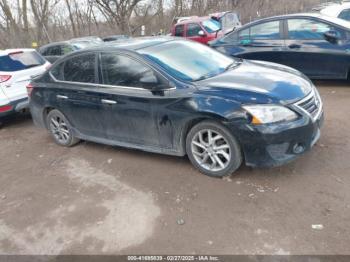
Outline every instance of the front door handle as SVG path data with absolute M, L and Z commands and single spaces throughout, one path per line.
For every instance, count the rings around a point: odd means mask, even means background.
M 104 104 L 109 104 L 110 105 L 117 104 L 117 101 L 111 100 L 103 99 L 100 101 Z
M 68 97 L 63 95 L 57 95 L 57 97 L 56 95 L 57 99 L 61 99 L 66 100 L 68 99 Z
M 290 44 L 288 47 L 291 49 L 297 49 L 301 48 L 301 45 L 297 44 Z

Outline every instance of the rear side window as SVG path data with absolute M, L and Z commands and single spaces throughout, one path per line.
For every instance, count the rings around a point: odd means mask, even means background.
M 175 36 L 181 36 L 181 38 L 184 34 L 184 25 L 179 25 L 175 27 Z
M 64 79 L 63 69 L 64 67 L 64 62 L 62 62 L 59 64 L 54 66 L 50 71 L 50 72 L 54 77 L 55 79 L 63 81 Z
M 187 25 L 187 31 L 186 33 L 188 37 L 197 36 L 198 36 L 199 31 L 203 30 L 202 29 L 199 24 L 193 23 Z
M 2 56 L 0 56 L 0 71 L 11 72 L 15 71 L 19 71 L 27 69 L 45 64 L 46 60 L 40 55 L 35 51 L 31 51 L 27 52 L 15 52 L 8 55 Z
M 57 46 L 52 46 L 47 48 L 43 54 L 43 55 L 48 56 L 61 56 L 62 54 L 62 53 L 61 49 L 59 45 L 55 45 Z
M 254 26 L 251 27 L 250 32 L 250 39 L 265 39 L 276 40 L 281 39 L 280 34 L 280 22 L 278 21 L 271 21 L 273 22 L 268 22 Z
M 64 81 L 78 82 L 85 83 L 96 83 L 95 67 L 96 61 L 96 55 L 94 54 L 83 54 L 85 55 L 75 56 L 69 59 L 64 63 L 63 74 Z

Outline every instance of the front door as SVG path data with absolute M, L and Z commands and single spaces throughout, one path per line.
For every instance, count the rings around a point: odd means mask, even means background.
M 109 119 L 106 130 L 108 138 L 114 140 L 137 145 L 154 146 L 159 146 L 159 137 L 157 125 L 154 112 L 156 101 L 162 97 L 156 92 L 151 91 L 161 84 L 162 80 L 149 66 L 132 57 L 123 54 L 115 53 L 102 53 L 100 58 L 101 64 L 102 81 L 105 91 L 104 106 L 108 113 Z
M 310 77 L 317 78 L 345 78 L 348 71 L 346 67 L 350 56 L 346 54 L 346 36 L 344 32 L 327 23 L 305 18 L 301 18 L 299 19 L 290 19 L 286 21 L 287 34 L 286 45 L 286 50 L 284 56 L 284 64 L 292 67 L 304 73 Z M 338 40 L 327 39 L 325 33 L 332 32 Z
M 186 38 L 195 41 L 205 44 L 208 42 L 208 36 L 205 30 L 201 27 L 199 23 L 190 23 L 186 25 Z M 201 33 L 203 35 L 200 35 L 200 31 Z

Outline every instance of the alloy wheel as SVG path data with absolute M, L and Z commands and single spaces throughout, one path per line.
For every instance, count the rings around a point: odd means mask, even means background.
M 64 144 L 68 143 L 69 140 L 71 135 L 67 125 L 65 121 L 60 116 L 54 115 L 56 116 L 52 116 L 50 120 L 50 127 L 51 131 L 58 142 Z
M 229 164 L 231 160 L 231 150 L 230 145 L 223 135 L 218 132 L 210 129 L 205 129 L 197 132 L 193 137 L 191 144 L 191 150 L 194 158 L 199 165 L 203 168 L 207 170 L 217 172 L 225 169 Z

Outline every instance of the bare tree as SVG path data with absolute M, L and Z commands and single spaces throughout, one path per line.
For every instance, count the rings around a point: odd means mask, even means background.
M 131 31 L 129 23 L 130 21 L 131 15 L 132 15 L 135 8 L 142 0 L 95 0 L 95 2 L 99 8 L 106 18 L 108 20 L 112 20 L 115 24 L 117 29 L 124 33 L 130 33 Z

